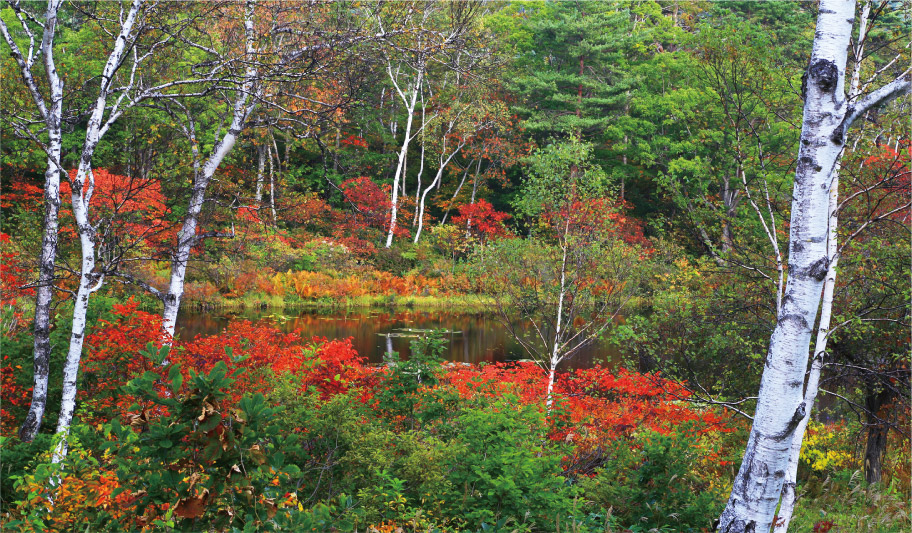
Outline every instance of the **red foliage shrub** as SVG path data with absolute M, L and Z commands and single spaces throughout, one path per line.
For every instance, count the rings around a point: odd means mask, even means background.
M 475 236 L 484 241 L 494 238 L 500 238 L 508 236 L 509 232 L 503 222 L 512 216 L 508 214 L 496 211 L 490 203 L 483 199 L 473 203 L 465 204 L 458 207 L 459 214 L 453 217 L 453 223 L 465 229 Z

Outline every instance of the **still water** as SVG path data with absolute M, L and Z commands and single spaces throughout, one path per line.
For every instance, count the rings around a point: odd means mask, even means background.
M 477 313 L 463 313 L 440 311 L 391 310 L 365 309 L 354 311 L 256 311 L 250 310 L 237 313 L 213 312 L 184 312 L 178 319 L 177 335 L 186 340 L 199 335 L 212 335 L 223 331 L 231 320 L 268 321 L 286 333 L 297 329 L 303 337 L 325 337 L 329 339 L 352 338 L 355 349 L 373 363 L 381 363 L 386 351 L 395 351 L 405 358 L 409 355 L 409 342 L 419 333 L 415 330 L 444 329 L 448 342 L 448 360 L 469 363 L 512 361 L 530 358 L 496 316 Z M 586 368 L 596 364 L 611 365 L 617 363 L 617 351 L 597 342 L 580 349 L 573 358 L 561 364 L 561 369 Z

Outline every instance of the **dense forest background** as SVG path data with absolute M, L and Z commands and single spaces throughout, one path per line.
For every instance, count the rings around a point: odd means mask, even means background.
M 725 502 L 740 459 L 788 272 L 789 225 L 809 61 L 818 13 L 815 2 L 142 2 L 130 3 L 63 3 L 57 12 L 53 76 L 46 69 L 49 2 L 9 2 L 0 11 L 5 27 L 0 82 L 2 181 L 2 520 L 11 527 L 39 530 L 456 530 L 709 531 Z M 819 395 L 798 462 L 794 531 L 898 531 L 909 527 L 910 472 L 910 101 L 907 95 L 866 113 L 847 134 L 837 183 L 838 264 L 825 331 Z M 477 367 L 444 364 L 442 342 L 434 332 L 415 336 L 410 358 L 379 368 L 365 364 L 346 339 L 312 339 L 260 322 L 233 321 L 219 336 L 182 338 L 179 312 L 360 308 L 487 312 L 514 326 L 524 362 Z M 909 65 L 910 3 L 887 1 L 859 5 L 860 26 L 849 49 L 846 90 L 856 97 L 904 73 Z M 615 360 L 572 372 L 565 368 L 580 348 L 597 341 L 618 351 Z M 59 182 L 59 216 L 49 227 L 48 183 Z M 35 408 L 43 374 L 46 406 Z

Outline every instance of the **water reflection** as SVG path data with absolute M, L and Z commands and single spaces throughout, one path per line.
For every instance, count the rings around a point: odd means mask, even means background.
M 410 353 L 409 344 L 413 337 L 407 330 L 432 329 L 447 329 L 445 336 L 449 341 L 448 360 L 469 363 L 512 361 L 529 357 L 496 317 L 479 313 L 458 313 L 454 312 L 401 310 L 393 311 L 370 310 L 348 311 L 308 311 L 284 314 L 266 310 L 235 313 L 216 313 L 184 312 L 178 319 L 177 334 L 185 340 L 200 335 L 212 335 L 223 331 L 231 320 L 269 321 L 284 332 L 298 330 L 305 337 L 325 337 L 329 339 L 352 337 L 355 349 L 373 363 L 381 363 L 385 352 L 396 351 L 405 359 Z M 617 362 L 617 353 L 600 343 L 595 343 L 580 350 L 575 357 L 561 365 L 562 369 L 590 367 L 595 364 L 609 365 Z

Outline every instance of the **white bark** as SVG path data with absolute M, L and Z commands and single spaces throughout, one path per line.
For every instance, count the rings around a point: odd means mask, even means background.
M 169 345 L 174 334 L 178 312 L 184 290 L 187 266 L 192 248 L 199 242 L 197 234 L 198 221 L 205 198 L 207 186 L 224 158 L 232 149 L 257 103 L 257 96 L 252 94 L 256 85 L 256 69 L 250 61 L 242 85 L 238 90 L 234 103 L 231 123 L 223 137 L 217 142 L 207 160 L 195 174 L 187 212 L 181 229 L 178 235 L 177 248 L 172 257 L 172 267 L 168 290 L 163 301 L 162 325 L 164 342 Z M 254 54 L 253 0 L 248 0 L 245 9 L 246 52 L 248 57 Z M 190 128 L 191 144 L 196 146 L 191 120 Z
M 270 197 L 270 204 L 271 216 L 273 221 L 273 225 L 275 225 L 277 220 L 275 205 L 275 175 L 273 163 L 272 153 L 269 151 L 269 175 Z
M 438 170 L 433 181 L 423 192 L 420 199 L 419 204 L 416 208 L 418 212 L 418 227 L 414 238 L 413 243 L 417 243 L 420 237 L 422 231 L 426 197 L 435 186 L 439 187 L 445 169 L 451 161 L 461 150 L 466 144 L 464 140 L 461 140 L 450 154 L 446 155 L 447 138 L 446 136 L 452 132 L 458 117 L 449 123 L 449 127 L 445 133 L 443 138 L 442 151 L 438 158 Z
M 783 486 L 794 434 L 810 409 L 804 399 L 803 388 L 812 329 L 820 303 L 823 286 L 831 258 L 827 255 L 828 215 L 832 174 L 842 153 L 844 134 L 857 110 L 850 107 L 844 92 L 845 67 L 855 12 L 855 0 L 822 0 L 820 7 L 813 49 L 807 73 L 807 88 L 791 215 L 788 278 L 776 327 L 772 335 L 761 382 L 753 424 L 741 466 L 735 480 L 728 503 L 719 520 L 718 530 L 727 533 L 770 531 Z M 894 87 L 882 93 L 885 99 L 909 90 L 906 79 L 905 89 Z
M 389 63 L 387 63 L 387 72 L 396 90 L 406 107 L 406 128 L 402 145 L 398 157 L 391 194 L 390 225 L 385 245 L 386 249 L 391 247 L 397 222 L 397 216 L 399 185 L 400 178 L 404 178 L 402 174 L 404 169 L 409 145 L 413 137 L 411 132 L 414 118 L 414 112 L 423 81 L 424 71 L 424 65 L 420 62 L 417 68 L 416 80 L 414 84 L 404 92 L 401 89 Z
M 274 227 L 277 223 L 277 217 L 275 205 L 275 193 L 276 171 L 274 170 L 272 156 L 270 153 L 269 162 L 269 174 L 270 196 L 270 208 L 272 221 Z M 288 156 L 288 150 L 290 143 L 286 142 L 286 148 L 285 161 L 284 163 L 280 160 L 278 147 L 274 137 L 271 134 L 272 147 L 275 154 L 275 159 L 279 174 L 281 174 L 284 166 L 287 164 Z
M 821 304 L 821 311 L 811 366 L 808 376 L 804 399 L 806 406 L 806 413 L 797 426 L 790 446 L 787 469 L 782 491 L 780 507 L 773 533 L 785 533 L 788 529 L 797 497 L 797 473 L 803 439 L 819 389 L 819 384 L 831 323 L 833 299 L 838 261 L 837 229 L 838 217 L 838 175 L 834 174 L 834 178 L 830 193 L 829 218 L 829 228 L 827 250 L 828 256 L 832 258 L 826 274 Z
M 258 169 L 255 196 L 255 200 L 258 207 L 261 202 L 263 195 L 264 174 L 265 164 L 265 154 L 263 145 L 257 145 Z
M 70 342 L 63 370 L 63 381 L 61 405 L 56 431 L 59 439 L 51 461 L 55 463 L 62 461 L 66 455 L 68 447 L 67 437 L 74 413 L 77 388 L 77 381 L 85 334 L 88 305 L 91 294 L 101 288 L 105 276 L 95 272 L 95 231 L 89 219 L 89 208 L 93 187 L 90 168 L 84 170 L 81 166 L 73 183 L 73 211 L 79 231 L 80 245 L 82 250 L 80 281 L 74 305 Z M 81 188 L 76 186 L 85 184 L 85 178 L 88 173 L 89 180 L 84 193 L 78 192 Z
M 819 381 L 824 364 L 823 360 L 826 350 L 832 314 L 833 299 L 839 254 L 838 244 L 839 176 L 840 165 L 838 161 L 831 181 L 828 211 L 829 215 L 827 241 L 827 256 L 831 258 L 824 283 L 820 315 L 810 371 L 808 375 L 804 398 L 807 412 L 796 428 L 790 447 L 788 465 L 782 491 L 780 504 L 773 533 L 787 533 L 797 498 L 797 473 L 804 436 L 819 389 Z M 860 91 L 860 76 L 864 46 L 867 34 L 871 2 L 866 1 L 862 10 L 858 41 L 854 49 L 855 62 L 850 85 L 850 100 L 856 99 Z
M 85 334 L 86 317 L 90 295 L 102 286 L 105 274 L 95 272 L 95 249 L 96 231 L 90 219 L 91 198 L 94 190 L 94 178 L 92 172 L 92 159 L 99 142 L 116 116 L 112 116 L 105 123 L 104 115 L 113 77 L 127 49 L 127 45 L 143 0 L 134 0 L 122 23 L 121 28 L 102 72 L 98 95 L 88 122 L 79 165 L 71 184 L 71 198 L 73 214 L 80 240 L 81 256 L 80 281 L 76 297 L 68 351 L 64 366 L 61 405 L 56 431 L 59 439 L 52 458 L 53 463 L 61 462 L 67 452 L 67 439 L 74 412 L 77 389 L 77 380 Z
M 57 18 L 62 0 L 52 0 L 47 3 L 44 19 L 44 27 L 40 45 L 50 99 L 45 99 L 38 88 L 33 71 L 35 55 L 35 37 L 31 32 L 24 18 L 17 10 L 18 5 L 13 5 L 23 29 L 29 37 L 29 49 L 24 55 L 12 37 L 5 23 L 0 19 L 0 30 L 19 68 L 21 76 L 47 128 L 48 141 L 44 148 L 47 154 L 44 189 L 44 213 L 42 242 L 41 246 L 33 332 L 33 388 L 29 411 L 19 431 L 20 440 L 31 441 L 39 431 L 46 407 L 49 376 L 51 308 L 58 237 L 60 198 L 60 176 L 63 170 L 60 165 L 62 138 L 61 124 L 63 93 L 63 83 L 57 73 L 53 46 L 55 39 Z
M 566 292 L 567 257 L 568 245 L 567 240 L 569 225 L 569 221 L 565 222 L 564 238 L 561 243 L 562 253 L 562 257 L 560 281 L 557 311 L 555 319 L 555 324 L 554 341 L 550 358 L 548 371 L 549 375 L 546 396 L 546 413 L 550 414 L 553 401 L 552 393 L 555 373 L 558 365 L 562 359 L 563 354 L 561 352 L 563 317 L 563 309 Z

